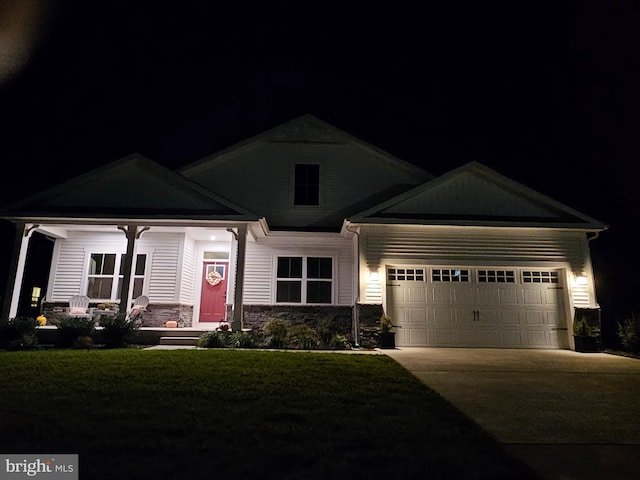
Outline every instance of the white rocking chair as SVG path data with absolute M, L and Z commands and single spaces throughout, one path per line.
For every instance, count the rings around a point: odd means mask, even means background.
M 129 321 L 137 321 L 141 322 L 143 313 L 146 309 L 149 304 L 149 300 L 147 296 L 141 295 L 135 299 L 132 307 L 127 313 L 126 319 Z

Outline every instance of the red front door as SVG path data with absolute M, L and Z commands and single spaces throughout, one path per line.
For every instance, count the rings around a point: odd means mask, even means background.
M 200 322 L 220 322 L 225 320 L 226 316 L 226 299 L 227 285 L 228 263 L 224 262 L 205 262 L 203 266 L 203 274 L 201 295 L 200 308 Z

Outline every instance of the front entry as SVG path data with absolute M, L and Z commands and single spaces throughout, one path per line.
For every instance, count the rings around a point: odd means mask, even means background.
M 203 274 L 200 307 L 200 322 L 218 322 L 225 321 L 226 315 L 226 300 L 227 284 L 228 262 L 205 262 L 203 265 Z

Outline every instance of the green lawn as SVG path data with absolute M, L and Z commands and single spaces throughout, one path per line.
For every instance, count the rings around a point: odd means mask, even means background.
M 533 474 L 477 426 L 388 357 L 379 355 L 223 350 L 186 350 L 152 351 L 133 349 L 0 352 L 0 453 L 78 453 L 80 461 L 80 479 L 244 479 L 277 478 L 287 479 L 462 478 L 535 478 Z

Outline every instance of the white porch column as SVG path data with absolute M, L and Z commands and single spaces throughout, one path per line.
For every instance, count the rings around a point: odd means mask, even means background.
M 235 276 L 234 301 L 233 308 L 233 315 L 231 327 L 232 331 L 241 331 L 243 327 L 243 299 L 244 277 L 244 273 L 246 249 L 246 245 L 247 225 L 240 225 L 237 232 L 232 231 L 237 241 L 236 269 Z
M 2 318 L 7 319 L 16 317 L 18 308 L 29 242 L 32 232 L 38 225 L 28 225 L 23 222 L 17 222 L 12 252 L 7 274 L 7 280 L 2 308 Z
M 123 259 L 123 278 L 122 289 L 120 293 L 120 297 L 119 312 L 123 313 L 127 312 L 132 301 L 132 282 L 134 277 L 133 270 L 135 265 L 136 249 L 136 240 L 138 240 L 143 232 L 149 229 L 149 227 L 145 227 L 138 231 L 138 227 L 135 225 L 119 225 L 118 229 L 122 230 L 125 234 L 127 239 L 127 247 L 125 255 Z

